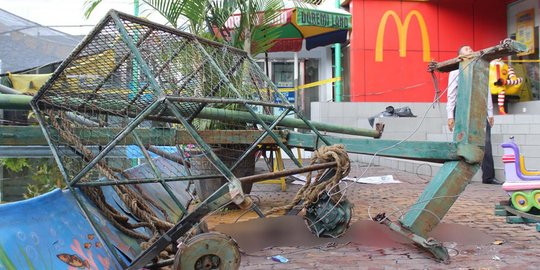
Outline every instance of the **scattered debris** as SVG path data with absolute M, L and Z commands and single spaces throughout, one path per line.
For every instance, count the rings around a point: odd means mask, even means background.
M 401 181 L 395 180 L 392 175 L 385 175 L 381 176 L 375 176 L 359 178 L 355 177 L 346 177 L 342 180 L 348 181 L 352 181 L 357 183 L 372 184 L 384 184 L 397 183 L 401 183 Z
M 445 246 L 443 247 L 449 248 L 451 249 L 456 248 L 457 244 L 456 242 L 446 242 L 442 244 Z
M 393 175 L 384 175 L 382 176 L 375 176 L 359 178 L 355 177 L 350 177 L 348 176 L 343 178 L 342 180 L 347 181 L 351 181 L 356 183 L 371 184 L 384 184 L 397 183 L 401 183 L 401 181 L 393 179 Z M 306 177 L 303 175 L 299 174 L 294 176 L 295 181 L 292 182 L 292 184 L 300 185 L 304 185 L 306 182 Z
M 491 258 L 496 261 L 501 261 L 501 258 L 495 255 Z
M 274 261 L 282 263 L 287 263 L 289 260 L 287 258 L 280 255 L 274 255 L 276 256 L 272 256 L 271 259 Z
M 395 109 L 393 106 L 387 106 L 384 111 L 380 112 L 375 115 L 368 118 L 368 121 L 371 127 L 373 127 L 375 123 L 375 120 L 378 120 L 379 118 L 390 117 L 416 117 L 408 106 L 400 108 Z

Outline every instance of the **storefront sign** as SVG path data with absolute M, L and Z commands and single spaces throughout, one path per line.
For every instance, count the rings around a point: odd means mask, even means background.
M 331 13 L 317 10 L 297 8 L 297 21 L 298 25 L 307 26 L 317 26 L 322 27 L 343 29 L 347 29 L 351 28 L 351 16 L 347 14 Z
M 517 24 L 516 25 L 516 40 L 525 44 L 528 48 L 528 52 L 517 54 L 520 56 L 532 54 L 535 52 L 534 47 L 535 49 L 534 32 L 534 9 L 530 9 L 525 11 L 521 12 L 516 15 Z
M 407 35 L 410 22 L 414 16 L 417 20 L 418 24 L 420 28 L 423 48 L 423 58 L 424 62 L 428 62 L 431 60 L 430 55 L 430 45 L 427 27 L 422 15 L 418 10 L 413 10 L 408 13 L 403 22 L 394 10 L 389 10 L 385 12 L 380 21 L 377 34 L 376 42 L 375 61 L 378 62 L 383 62 L 383 46 L 384 36 L 386 29 L 386 24 L 389 17 L 392 17 L 397 27 L 399 42 L 399 53 L 400 57 L 405 57 L 406 55 Z

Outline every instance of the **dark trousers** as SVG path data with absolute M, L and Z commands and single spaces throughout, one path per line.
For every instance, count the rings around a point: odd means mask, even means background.
M 482 182 L 485 183 L 492 183 L 495 177 L 494 162 L 492 154 L 491 135 L 491 127 L 488 121 L 487 123 L 486 129 L 485 146 L 483 160 L 481 164 L 482 174 Z

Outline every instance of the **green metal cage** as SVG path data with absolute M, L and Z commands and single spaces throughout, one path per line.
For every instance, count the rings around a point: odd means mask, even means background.
M 118 194 L 132 194 L 137 185 L 160 184 L 175 201 L 186 216 L 183 220 L 166 220 L 174 226 L 157 227 L 158 235 L 150 241 L 154 247 L 146 249 L 130 267 L 143 267 L 162 250 L 198 223 L 201 217 L 229 202 L 242 203 L 245 194 L 237 177 L 253 174 L 254 154 L 261 143 L 269 141 L 278 146 L 301 168 L 301 163 L 283 142 L 283 138 L 275 128 L 287 115 L 293 115 L 325 141 L 316 129 L 298 113 L 246 52 L 125 14 L 111 11 L 60 66 L 32 100 L 31 104 L 69 188 L 73 190 L 83 190 L 88 197 L 103 198 L 100 186 L 113 186 Z M 204 206 L 188 214 L 186 201 L 179 198 L 172 181 L 201 182 L 226 179 L 224 186 L 221 181 L 215 193 L 209 192 L 202 200 Z M 136 166 L 145 173 L 129 173 Z M 249 137 L 239 131 L 257 131 Z M 182 166 L 167 166 L 170 160 Z M 147 232 L 150 238 L 156 232 Z M 247 171 L 237 172 L 247 166 Z

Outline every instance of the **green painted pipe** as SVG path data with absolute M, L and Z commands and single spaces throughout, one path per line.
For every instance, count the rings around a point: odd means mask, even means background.
M 30 103 L 32 96 L 15 94 L 0 94 L 0 109 L 13 110 L 31 110 Z
M 342 102 L 342 81 L 341 77 L 342 77 L 341 56 L 341 44 L 339 43 L 335 43 L 334 46 L 335 50 L 334 53 L 335 69 L 334 73 L 336 78 L 341 78 L 335 82 L 335 102 Z M 339 0 L 335 0 L 335 4 L 336 8 L 340 9 L 341 7 L 341 1 Z
M 208 108 L 204 108 L 198 115 L 199 118 L 224 121 L 229 122 L 255 123 L 256 122 L 252 115 L 247 112 L 222 109 Z M 311 123 L 317 130 L 342 134 L 379 138 L 381 135 L 380 131 L 369 129 L 357 128 L 328 124 L 319 122 L 311 121 Z M 30 103 L 32 96 L 3 94 L 0 97 L 0 109 L 27 110 L 31 110 Z M 293 128 L 310 129 L 302 120 L 293 118 L 285 118 L 277 125 L 280 126 Z M 259 114 L 258 116 L 264 121 L 268 123 L 272 122 L 276 120 L 276 116 Z M 120 108 L 125 108 L 119 103 Z
M 248 112 L 219 109 L 209 108 L 204 108 L 198 116 L 199 118 L 227 121 L 249 122 L 253 123 L 254 119 Z M 322 131 L 344 134 L 378 138 L 382 135 L 378 131 L 369 129 L 356 128 L 329 124 L 319 122 L 311 121 L 311 123 L 317 130 Z M 285 118 L 277 125 L 292 128 L 310 129 L 302 120 L 293 118 Z M 276 117 L 271 115 L 257 114 L 264 122 L 271 122 L 275 121 Z

